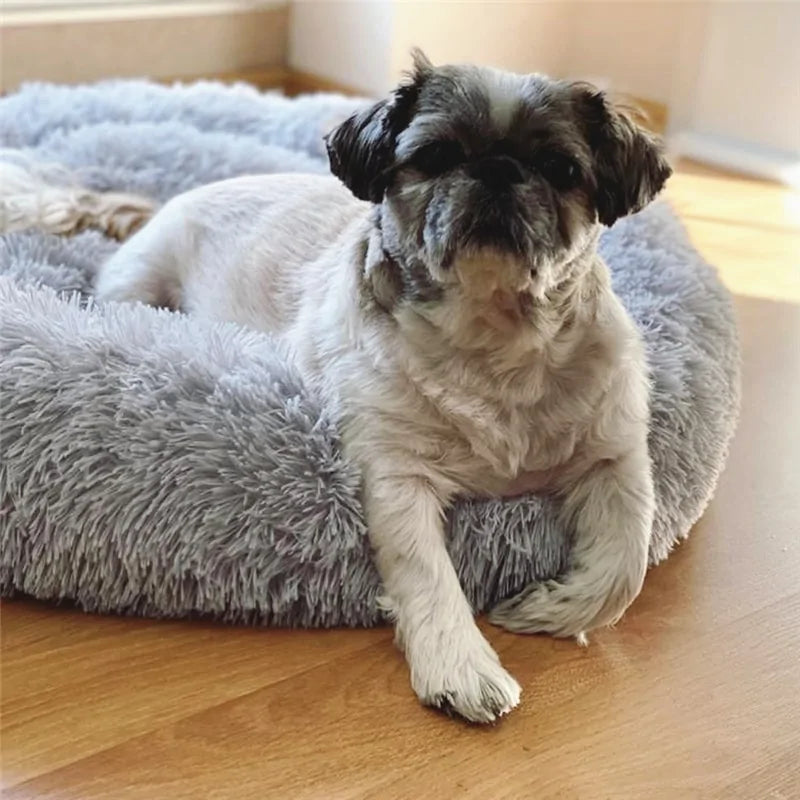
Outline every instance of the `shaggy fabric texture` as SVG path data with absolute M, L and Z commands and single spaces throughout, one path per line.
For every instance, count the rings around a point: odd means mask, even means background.
M 377 623 L 378 577 L 372 564 L 359 497 L 359 471 L 342 457 L 336 422 L 304 386 L 280 348 L 264 334 L 144 307 L 94 305 L 89 297 L 93 272 L 117 245 L 90 231 L 65 240 L 33 232 L 5 236 L 0 253 L 0 390 L 2 394 L 2 470 L 0 474 L 0 582 L 3 594 L 21 591 L 45 599 L 67 598 L 90 610 L 170 616 L 210 614 L 223 619 L 286 625 L 359 625 Z M 140 82 L 118 82 L 75 88 L 34 85 L 0 101 L 0 137 L 8 158 L 30 155 L 77 169 L 95 187 L 142 192 L 162 200 L 196 185 L 247 172 L 326 171 L 320 136 L 361 102 L 327 94 L 295 100 L 212 84 L 167 88 Z M 730 299 L 712 270 L 692 248 L 671 210 L 662 203 L 617 224 L 602 239 L 602 251 L 613 272 L 615 288 L 645 335 L 653 377 L 651 446 L 658 501 L 650 561 L 658 563 L 689 530 L 710 499 L 734 428 L 738 405 L 738 346 Z M 449 518 L 449 546 L 468 598 L 479 611 L 537 578 L 558 574 L 568 553 L 568 532 L 559 529 L 548 501 L 530 497 L 504 501 L 461 500 Z

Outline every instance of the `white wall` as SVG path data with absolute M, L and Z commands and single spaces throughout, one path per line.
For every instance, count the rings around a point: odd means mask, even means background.
M 578 2 L 511 0 L 297 0 L 292 5 L 290 32 L 290 65 L 372 93 L 385 93 L 409 64 L 408 50 L 418 45 L 437 63 L 466 61 L 489 64 L 517 71 L 538 71 L 560 76 L 604 79 L 619 90 L 667 103 L 671 92 L 671 71 L 680 39 L 693 7 L 706 3 L 643 0 Z
M 293 68 L 317 75 L 369 94 L 382 94 L 389 88 L 391 81 L 391 64 L 393 48 L 395 3 L 390 0 L 376 0 L 356 2 L 349 0 L 301 0 L 292 4 L 290 9 L 289 64 Z
M 567 4 L 559 2 L 403 2 L 395 3 L 393 44 L 392 78 L 396 79 L 409 62 L 408 53 L 412 46 L 420 46 L 435 63 L 471 62 L 492 65 L 519 72 L 544 72 L 561 75 L 565 67 L 568 52 L 565 46 L 569 16 Z
M 590 2 L 566 4 L 569 26 L 564 71 L 571 77 L 604 79 L 618 91 L 627 93 L 661 103 L 669 103 L 672 87 L 672 71 L 679 40 L 694 3 L 637 0 L 629 2 Z
M 227 0 L 223 2 L 182 4 L 134 3 L 119 5 L 103 2 L 76 11 L 72 3 L 49 4 L 45 2 L 20 0 L 12 5 L 0 1 L 0 93 L 13 91 L 26 81 L 53 81 L 59 83 L 76 83 L 114 77 L 191 78 L 273 66 L 282 67 L 287 55 L 288 10 L 286 1 L 251 3 L 247 0 Z
M 409 51 L 419 45 L 437 64 L 465 61 L 491 64 L 518 71 L 540 71 L 561 74 L 567 50 L 563 48 L 568 18 L 565 5 L 559 2 L 405 2 L 401 0 L 299 0 L 291 6 L 289 65 L 371 94 L 383 94 L 396 83 L 402 72 L 410 66 Z
M 726 137 L 756 144 L 764 148 L 800 155 L 800 3 L 716 3 L 711 8 L 707 35 L 689 121 L 690 128 L 700 134 Z

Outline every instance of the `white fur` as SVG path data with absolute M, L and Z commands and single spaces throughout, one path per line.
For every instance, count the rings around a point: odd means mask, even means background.
M 125 193 L 98 193 L 85 188 L 66 171 L 53 165 L 44 165 L 20 159 L 16 163 L 0 159 L 0 231 L 6 233 L 35 227 L 51 234 L 71 234 L 88 227 L 98 228 L 113 238 L 124 240 L 143 224 L 152 214 L 154 206 L 148 199 Z
M 511 124 L 513 116 L 519 105 L 519 76 L 500 70 L 485 70 L 485 86 L 489 100 L 491 117 L 496 126 L 498 131 L 503 132 L 507 131 Z
M 357 201 L 334 178 L 296 175 L 240 178 L 204 187 L 171 200 L 101 271 L 96 292 L 104 300 L 137 300 L 179 308 L 207 318 L 231 320 L 279 334 L 288 342 L 306 379 L 340 407 L 346 452 L 363 466 L 368 527 L 400 642 L 410 664 L 412 685 L 424 703 L 451 708 L 471 721 L 490 722 L 519 704 L 520 686 L 503 668 L 475 624 L 445 546 L 443 512 L 457 492 L 496 495 L 544 488 L 563 494 L 563 518 L 576 532 L 573 564 L 562 580 L 538 585 L 496 608 L 493 619 L 511 629 L 581 637 L 584 631 L 616 621 L 639 592 L 644 577 L 654 504 L 647 445 L 647 377 L 639 335 L 611 290 L 606 266 L 594 255 L 564 301 L 575 322 L 565 331 L 552 308 L 542 305 L 536 326 L 526 328 L 495 301 L 517 291 L 527 270 L 486 252 L 478 268 L 463 260 L 453 269 L 461 294 L 425 314 L 402 303 L 391 315 L 366 302 L 362 285 L 375 253 L 370 205 Z

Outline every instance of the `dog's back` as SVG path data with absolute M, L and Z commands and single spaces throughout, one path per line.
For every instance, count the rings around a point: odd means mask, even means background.
M 306 272 L 325 245 L 332 243 L 355 216 L 364 211 L 365 204 L 360 203 L 333 177 L 291 174 L 236 178 L 201 187 L 172 199 L 100 269 L 95 292 L 100 300 L 136 301 L 181 310 L 208 319 L 230 321 L 273 332 L 281 332 L 291 323 L 308 283 Z

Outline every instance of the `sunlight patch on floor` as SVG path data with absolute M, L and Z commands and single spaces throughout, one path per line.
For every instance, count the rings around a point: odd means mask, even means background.
M 800 304 L 800 192 L 787 187 L 741 176 L 725 174 L 690 162 L 681 162 L 668 185 L 667 195 L 685 222 L 694 245 L 718 270 L 724 282 L 734 294 Z

